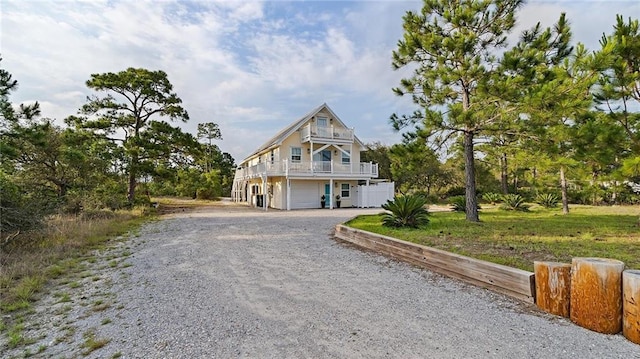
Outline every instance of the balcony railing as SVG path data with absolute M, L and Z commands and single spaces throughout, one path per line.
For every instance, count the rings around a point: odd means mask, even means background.
M 318 141 L 327 140 L 343 142 L 352 142 L 354 139 L 354 130 L 352 129 L 336 128 L 332 127 L 323 127 L 310 124 L 300 129 L 301 140 L 303 144 L 311 140 L 316 140 Z
M 262 163 L 253 166 L 237 169 L 235 176 L 236 180 L 262 177 L 263 176 L 312 176 L 333 175 L 378 178 L 378 164 L 369 162 L 353 164 L 346 164 L 334 161 L 316 161 L 294 162 L 287 160 L 282 161 L 277 161 Z

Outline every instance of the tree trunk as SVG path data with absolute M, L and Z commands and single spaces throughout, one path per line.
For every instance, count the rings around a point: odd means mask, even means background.
M 137 184 L 136 179 L 137 166 L 138 162 L 138 157 L 132 156 L 131 160 L 131 164 L 128 173 L 128 190 L 127 197 L 129 204 L 133 204 L 135 197 L 135 189 Z
M 592 173 L 591 187 L 592 186 L 593 187 L 592 204 L 594 206 L 595 206 L 599 205 L 598 201 L 597 180 L 597 174 L 594 170 Z
M 474 142 L 473 144 L 474 134 L 472 131 L 464 131 L 464 146 L 465 168 L 465 186 L 466 208 L 466 220 L 473 222 L 479 222 L 476 193 L 475 174 L 474 151 Z
M 568 198 L 567 193 L 567 183 L 565 175 L 565 171 L 564 166 L 560 166 L 560 183 L 561 187 L 562 205 L 562 213 L 566 215 L 567 214 L 569 214 Z
M 508 172 L 507 159 L 507 155 L 506 153 L 502 153 L 500 161 L 501 171 L 501 185 L 503 194 L 508 194 L 508 175 L 507 170 Z

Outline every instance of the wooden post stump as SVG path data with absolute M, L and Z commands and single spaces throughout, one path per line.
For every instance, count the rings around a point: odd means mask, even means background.
M 623 274 L 623 335 L 632 342 L 640 344 L 640 270 L 625 270 Z
M 536 303 L 539 308 L 549 313 L 565 317 L 569 317 L 570 313 L 570 298 L 571 264 L 555 262 L 546 262 L 534 261 L 535 285 Z
M 598 258 L 573 258 L 572 262 L 571 283 L 570 318 L 573 322 L 583 327 L 600 333 L 615 334 L 622 330 L 622 272 L 624 268 L 624 263 L 617 260 Z

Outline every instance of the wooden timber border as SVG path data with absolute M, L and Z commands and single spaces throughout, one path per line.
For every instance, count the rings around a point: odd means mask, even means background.
M 535 297 L 535 290 L 534 273 L 515 268 L 476 259 L 421 245 L 403 241 L 390 237 L 352 228 L 341 224 L 335 227 L 335 237 L 359 246 L 444 275 L 462 280 L 469 283 L 502 293 L 527 302 L 534 303 Z

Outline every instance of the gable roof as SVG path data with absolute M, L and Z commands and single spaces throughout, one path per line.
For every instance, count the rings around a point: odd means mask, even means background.
M 297 131 L 314 116 L 323 110 L 325 110 L 340 124 L 344 127 L 348 128 L 330 108 L 325 102 L 323 104 L 312 110 L 280 131 L 244 159 L 242 160 L 241 164 L 245 162 L 256 155 L 281 145 L 284 140 Z M 365 145 L 354 135 L 354 140 L 362 147 Z

